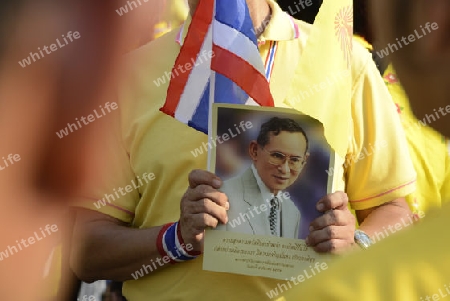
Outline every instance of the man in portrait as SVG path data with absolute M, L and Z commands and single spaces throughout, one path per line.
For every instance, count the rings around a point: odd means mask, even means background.
M 249 152 L 252 164 L 243 174 L 225 181 L 221 190 L 227 195 L 230 205 L 228 212 L 228 224 L 219 225 L 216 229 L 250 234 L 265 235 L 270 235 L 287 238 L 298 238 L 300 218 L 300 212 L 290 197 L 289 193 L 284 191 L 296 181 L 301 173 L 308 157 L 308 139 L 306 133 L 299 124 L 292 119 L 273 117 L 262 125 L 256 141 L 250 141 Z

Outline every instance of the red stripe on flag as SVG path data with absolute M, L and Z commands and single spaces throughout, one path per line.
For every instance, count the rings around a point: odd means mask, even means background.
M 270 91 L 269 85 L 266 78 L 248 62 L 231 52 L 216 45 L 213 45 L 213 51 L 214 55 L 212 59 L 211 69 L 227 77 L 234 82 L 240 87 L 252 98 L 259 104 L 262 106 L 274 106 L 274 101 Z
M 184 42 L 176 61 L 171 74 L 179 74 L 174 72 L 178 66 L 184 66 L 188 63 L 192 63 L 193 59 L 195 62 L 200 51 L 207 33 L 210 25 L 212 22 L 214 6 L 214 0 L 203 0 L 200 1 L 192 19 L 192 21 L 190 25 Z M 188 80 L 190 72 L 181 73 L 170 81 L 165 104 L 160 110 L 161 111 L 173 117 Z

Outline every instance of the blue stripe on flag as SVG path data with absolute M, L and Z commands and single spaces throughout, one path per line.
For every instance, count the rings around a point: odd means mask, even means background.
M 241 88 L 232 81 L 226 77 L 220 74 L 216 73 L 215 76 L 215 97 L 214 102 L 217 103 L 240 104 L 245 104 L 249 97 Z M 200 101 L 191 120 L 188 122 L 188 126 L 192 127 L 204 133 L 207 133 L 208 125 L 209 100 L 210 90 L 210 81 L 208 81 Z
M 232 81 L 226 77 L 216 72 L 215 89 L 215 103 L 220 103 L 241 104 L 245 104 L 248 99 L 248 95 L 236 84 Z
M 208 133 L 208 117 L 209 107 L 210 85 L 210 81 L 208 81 L 200 101 L 192 118 L 188 123 L 188 126 L 195 128 L 197 130 L 202 132 L 206 134 Z
M 211 81 L 207 83 L 193 115 L 188 125 L 204 133 L 208 133 L 208 122 L 210 95 L 210 88 L 214 89 L 214 103 L 245 104 L 249 98 L 248 94 L 244 91 L 238 85 L 228 78 L 216 72 L 213 76 L 215 76 L 214 83 L 214 87 L 211 87 Z M 219 22 L 233 28 L 248 38 L 257 46 L 257 42 L 248 8 L 245 0 L 216 0 L 216 14 L 215 19 Z M 259 52 L 255 50 L 255 55 L 259 56 Z M 234 71 L 239 73 L 239 70 Z M 184 88 L 189 90 L 189 87 Z
M 227 0 L 216 0 L 216 20 L 233 28 L 240 32 L 246 36 L 257 46 L 257 41 L 256 36 L 254 32 L 253 25 L 246 2 L 246 0 L 237 0 L 233 1 Z

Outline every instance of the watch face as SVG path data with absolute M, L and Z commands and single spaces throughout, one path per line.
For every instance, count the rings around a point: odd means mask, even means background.
M 365 233 L 359 230 L 356 230 L 355 233 L 355 242 L 363 248 L 365 249 L 369 247 L 372 243 L 372 242 L 369 236 Z

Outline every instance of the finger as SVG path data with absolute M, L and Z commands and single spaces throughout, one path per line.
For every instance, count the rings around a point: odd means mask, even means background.
M 209 199 L 205 198 L 201 200 L 196 202 L 192 202 L 191 204 L 192 208 L 189 208 L 190 214 L 193 214 L 206 213 L 214 217 L 220 221 L 221 223 L 226 224 L 228 221 L 227 211 L 225 208 L 218 205 L 214 202 Z
M 338 226 L 344 226 L 353 223 L 355 223 L 355 219 L 353 215 L 349 211 L 337 210 L 330 210 L 321 216 L 313 220 L 310 225 L 309 230 L 310 232 L 315 230 L 319 230 L 331 225 Z
M 228 198 L 225 193 L 219 191 L 207 185 L 200 185 L 193 189 L 188 189 L 187 194 L 186 192 L 186 197 L 188 201 L 200 201 L 205 198 L 209 199 L 218 205 L 223 207 L 227 209 L 228 211 L 229 207 Z
M 196 214 L 190 215 L 192 227 L 198 231 L 203 231 L 208 227 L 216 228 L 219 222 L 219 220 L 209 214 L 205 213 L 200 213 Z
M 343 239 L 347 238 L 348 234 L 348 230 L 346 227 L 334 226 L 329 226 L 325 228 L 320 230 L 313 231 L 308 235 L 307 240 L 307 244 L 310 246 L 315 246 L 319 244 L 328 240 L 339 239 Z
M 326 196 L 319 200 L 316 207 L 318 211 L 323 212 L 334 209 L 342 209 L 346 208 L 348 203 L 348 199 L 347 194 L 341 191 L 340 191 L 333 193 Z
M 345 252 L 349 246 L 347 241 L 339 239 L 335 239 L 326 241 L 323 242 L 318 244 L 313 248 L 316 252 L 321 253 L 341 254 Z
M 213 187 L 217 189 L 221 187 L 222 183 L 221 179 L 214 174 L 208 171 L 204 170 L 194 170 L 192 171 L 191 171 L 188 177 L 189 185 L 189 187 L 193 189 L 197 187 L 199 185 L 208 185 Z

